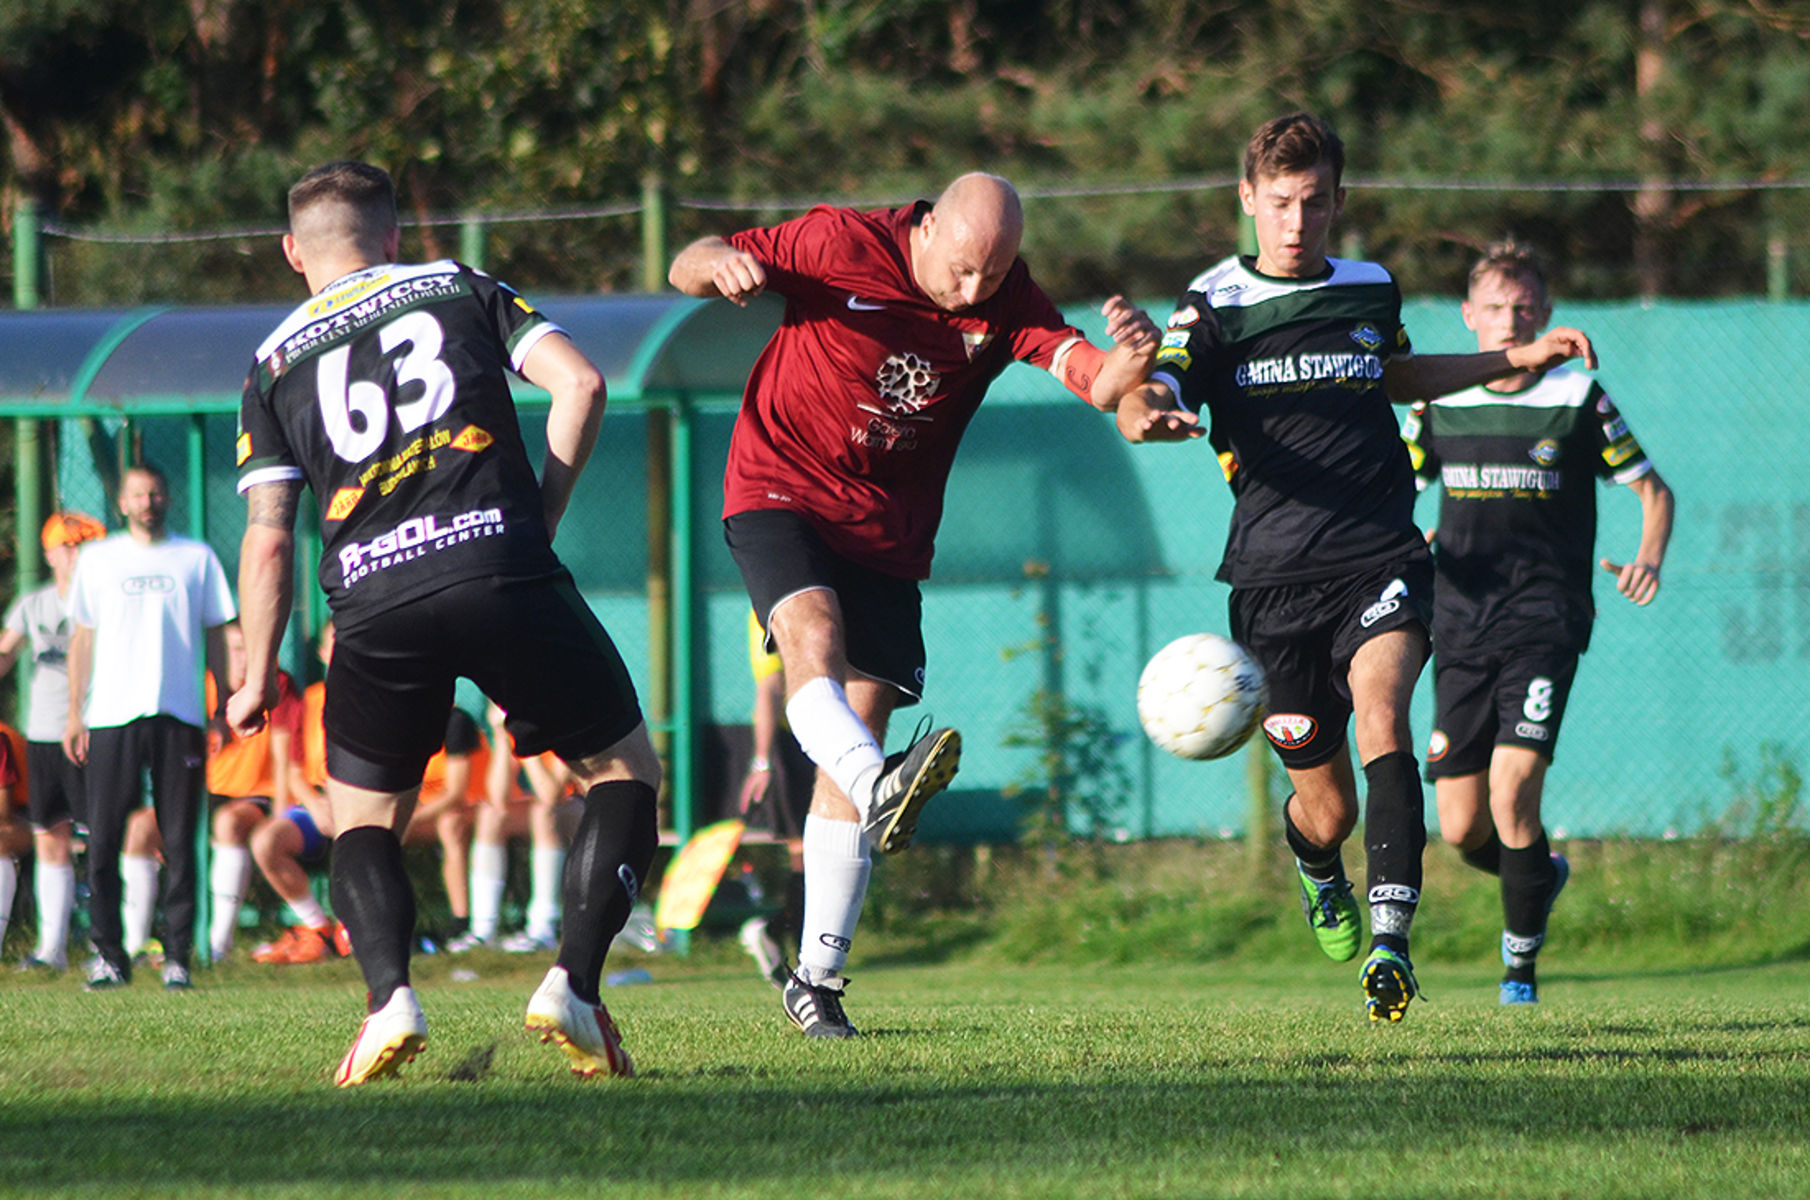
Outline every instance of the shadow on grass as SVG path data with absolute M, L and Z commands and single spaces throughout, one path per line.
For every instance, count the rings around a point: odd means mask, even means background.
M 1794 1135 L 1810 1121 L 1810 1093 L 1790 1065 L 1797 1051 L 1546 1049 L 1424 1054 L 1380 1062 L 1350 1055 L 1312 1055 L 1273 1065 L 1212 1057 L 1174 1063 L 1159 1077 L 1132 1063 L 1090 1063 L 1083 1079 L 935 1082 L 921 1066 L 884 1085 L 826 1076 L 804 1085 L 795 1073 L 725 1065 L 602 1083 L 476 1077 L 455 1085 L 441 1071 L 343 1093 L 324 1088 L 280 1096 L 162 1097 L 96 1103 L 79 1094 L 51 1094 L 10 1109 L 0 1133 L 0 1182 L 36 1190 L 154 1179 L 161 1188 L 256 1188 L 275 1182 L 303 1188 L 340 1183 L 402 1187 L 417 1195 L 487 1183 L 564 1185 L 583 1180 L 714 1188 L 820 1176 L 898 1180 L 923 1171 L 1033 1178 L 1094 1163 L 1180 1158 L 1197 1162 L 1304 1147 L 1327 1152 L 1389 1155 L 1402 1146 L 1548 1139 L 1561 1147 L 1611 1135 L 1617 1151 L 1708 1134 L 1736 1140 L 1731 1150 Z M 1745 1069 L 1711 1075 L 1678 1066 L 1739 1060 Z M 1328 1124 L 1326 1114 L 1362 1102 L 1364 1119 Z

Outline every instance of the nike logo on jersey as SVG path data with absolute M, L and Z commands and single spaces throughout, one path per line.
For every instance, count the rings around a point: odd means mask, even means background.
M 847 307 L 854 311 L 882 311 L 886 308 L 884 304 L 871 304 L 863 301 L 855 294 L 850 294 L 847 299 Z

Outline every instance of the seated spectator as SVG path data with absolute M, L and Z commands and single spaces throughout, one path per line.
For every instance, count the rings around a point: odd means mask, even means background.
M 493 703 L 487 710 L 493 738 L 486 784 L 486 802 L 475 810 L 471 863 L 471 921 L 469 930 L 447 946 L 456 953 L 491 944 L 515 954 L 556 949 L 566 848 L 558 829 L 558 812 L 577 798 L 576 781 L 564 763 L 551 753 L 522 760 L 504 748 L 512 746 L 504 727 L 505 713 Z M 501 903 L 506 884 L 509 839 L 528 836 L 531 859 L 531 888 L 525 929 L 498 941 Z
M 468 930 L 470 922 L 469 842 L 475 808 L 482 805 L 489 754 L 482 735 L 472 716 L 456 706 L 450 709 L 444 746 L 427 762 L 416 807 L 400 839 L 404 846 L 437 843 L 442 853 L 442 878 L 453 923 L 442 939 L 450 943 Z
M 333 837 L 330 809 L 324 797 L 325 771 L 324 742 L 320 734 L 325 694 L 325 682 L 316 682 L 305 690 L 298 704 L 296 751 L 285 760 L 290 774 L 289 803 L 274 810 L 251 834 L 249 848 L 253 860 L 270 886 L 298 918 L 298 923 L 276 939 L 253 950 L 254 961 L 279 965 L 298 965 L 351 955 L 350 939 L 342 923 L 329 916 L 312 889 L 309 870 L 324 867 Z M 320 631 L 317 653 L 323 666 L 331 659 L 335 628 L 329 620 Z
M 209 945 L 212 961 L 221 961 L 229 955 L 249 882 L 253 858 L 250 846 L 255 831 L 275 812 L 286 812 L 291 805 L 292 764 L 300 730 L 301 700 L 288 673 L 278 672 L 279 700 L 266 725 L 250 737 L 238 738 L 217 721 L 209 726 L 207 785 L 213 807 L 210 876 L 211 911 Z M 236 622 L 227 625 L 226 635 L 228 687 L 235 689 L 243 685 L 246 661 L 243 635 Z M 206 689 L 209 712 L 219 712 L 220 701 L 210 677 Z

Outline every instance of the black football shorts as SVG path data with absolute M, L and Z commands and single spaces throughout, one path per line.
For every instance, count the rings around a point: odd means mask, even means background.
M 1466 776 L 1487 771 L 1495 745 L 1514 745 L 1534 750 L 1551 762 L 1577 668 L 1578 652 L 1564 648 L 1535 646 L 1501 650 L 1478 658 L 1454 659 L 1435 657 L 1435 721 L 1426 756 L 1426 775 L 1429 780 Z
M 1282 763 L 1290 769 L 1305 770 L 1327 762 L 1343 748 L 1352 708 L 1347 676 L 1352 657 L 1367 640 L 1398 628 L 1430 628 L 1433 580 L 1431 563 L 1418 562 L 1371 569 L 1340 580 L 1233 590 L 1229 603 L 1230 631 L 1265 670 L 1270 711 L 1263 728 Z
M 323 720 L 330 777 L 374 791 L 400 792 L 419 785 L 426 762 L 443 743 L 457 677 L 467 677 L 505 711 L 515 753 L 525 758 L 550 750 L 570 762 L 603 752 L 643 722 L 636 692 L 619 652 L 564 570 L 555 575 L 529 579 L 490 578 L 465 581 L 339 628 L 328 672 Z
M 724 519 L 726 541 L 743 578 L 762 629 L 768 628 L 768 618 L 781 601 L 801 592 L 821 588 L 835 593 L 841 608 L 846 657 L 851 669 L 900 691 L 899 708 L 919 703 L 924 688 L 926 656 L 922 634 L 922 600 L 918 583 L 854 563 L 828 547 L 807 518 L 791 510 L 751 510 Z

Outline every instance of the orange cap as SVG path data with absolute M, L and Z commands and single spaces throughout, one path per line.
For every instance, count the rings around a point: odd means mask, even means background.
M 97 519 L 83 512 L 68 510 L 52 514 L 43 527 L 41 536 L 43 546 L 46 550 L 61 545 L 78 545 L 84 541 L 102 538 L 108 534 L 105 526 Z

